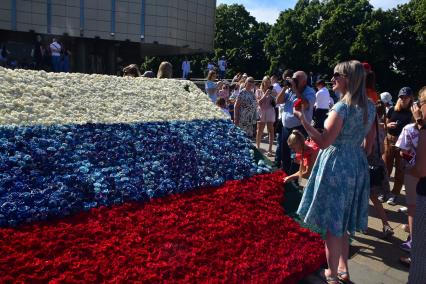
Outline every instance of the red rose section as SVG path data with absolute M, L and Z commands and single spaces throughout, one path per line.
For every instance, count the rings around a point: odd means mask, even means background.
M 97 208 L 64 219 L 12 228 L 0 228 L 0 282 L 53 283 L 125 283 L 132 282 L 155 283 L 294 283 L 315 271 L 325 262 L 323 243 L 320 236 L 300 226 L 283 212 L 282 171 L 271 174 L 260 175 L 241 181 L 231 181 L 218 188 L 209 188 L 153 200 L 145 204 L 131 203 L 118 206 Z

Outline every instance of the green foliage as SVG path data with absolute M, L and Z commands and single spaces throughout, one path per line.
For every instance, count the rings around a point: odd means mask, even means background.
M 217 7 L 216 14 L 215 53 L 215 62 L 222 56 L 226 57 L 228 64 L 227 77 L 233 76 L 233 74 L 240 71 L 249 73 L 251 75 L 260 78 L 264 75 L 269 65 L 264 50 L 264 42 L 266 35 L 269 33 L 271 26 L 265 23 L 258 23 L 242 5 L 235 4 L 231 5 L 222 4 Z
M 289 68 L 330 74 L 332 69 L 336 63 L 347 60 L 356 59 L 369 62 L 377 74 L 378 90 L 396 93 L 400 87 L 407 85 L 417 89 L 426 84 L 424 75 L 426 71 L 426 16 L 426 0 L 413 0 L 392 10 L 384 11 L 380 9 L 374 10 L 368 0 L 329 0 L 319 1 L 299 0 L 293 9 L 288 9 L 282 12 L 265 41 L 265 51 L 270 64 L 270 72 L 280 69 Z

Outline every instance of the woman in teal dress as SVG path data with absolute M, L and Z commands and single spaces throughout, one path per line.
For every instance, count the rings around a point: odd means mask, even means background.
M 331 109 L 325 124 L 325 130 L 321 133 L 309 124 L 301 111 L 295 110 L 294 114 L 299 118 L 311 138 L 318 144 L 321 149 L 313 168 L 299 207 L 298 213 L 306 223 L 315 225 L 327 231 L 325 245 L 327 261 L 329 268 L 323 272 L 328 283 L 339 283 L 339 280 L 349 281 L 348 267 L 349 235 L 358 230 L 363 230 L 367 228 L 369 191 L 370 187 L 368 164 L 366 156 L 371 150 L 371 146 L 375 136 L 375 128 L 372 123 L 375 116 L 375 105 L 366 97 L 365 74 L 363 66 L 358 60 L 339 63 L 335 68 L 332 81 L 334 91 L 338 91 L 343 94 L 342 99 Z

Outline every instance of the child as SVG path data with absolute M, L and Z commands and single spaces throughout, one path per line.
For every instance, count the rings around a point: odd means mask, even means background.
M 216 105 L 222 109 L 222 110 L 229 119 L 231 118 L 231 116 L 228 109 L 227 110 L 226 102 L 224 98 L 218 98 L 216 102 Z
M 288 139 L 287 142 L 291 150 L 296 153 L 295 162 L 300 164 L 299 171 L 291 175 L 284 178 L 284 183 L 301 178 L 308 178 L 310 174 L 314 164 L 319 151 L 319 147 L 313 141 L 309 140 L 305 141 L 305 137 L 301 132 L 297 130 L 293 130 Z
M 218 97 L 223 98 L 224 98 L 226 102 L 229 99 L 230 95 L 229 88 L 229 84 L 223 83 L 220 88 L 218 93 Z

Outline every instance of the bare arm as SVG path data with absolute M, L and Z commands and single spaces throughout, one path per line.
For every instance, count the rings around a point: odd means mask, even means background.
M 294 180 L 298 179 L 301 175 L 303 168 L 302 162 L 301 164 L 300 162 L 299 171 L 293 174 L 288 176 L 283 179 L 284 183 L 286 183 L 292 180 Z
M 239 115 L 241 104 L 239 97 L 240 96 L 238 96 L 235 102 L 234 107 L 234 121 L 235 125 L 238 125 L 239 123 Z
M 269 96 L 271 92 L 272 91 L 268 90 L 265 92 L 264 92 L 260 90 L 259 91 L 263 94 L 260 97 L 259 101 L 258 99 L 258 104 L 262 104 L 265 100 L 269 99 Z
M 365 137 L 363 145 L 367 156 L 371 154 L 373 148 L 374 142 L 376 138 L 376 124 L 374 121 L 373 124 L 370 129 L 366 137 Z
M 330 111 L 327 119 L 325 122 L 324 131 L 321 133 L 307 122 L 304 116 L 303 112 L 294 110 L 294 115 L 300 119 L 302 124 L 309 135 L 318 145 L 322 150 L 333 144 L 335 140 L 340 132 L 343 126 L 343 118 L 339 117 L 336 111 Z
M 277 104 L 281 104 L 285 103 L 285 93 L 286 89 L 284 88 L 282 88 L 282 89 L 279 94 L 278 94 L 276 98 L 276 102 Z

